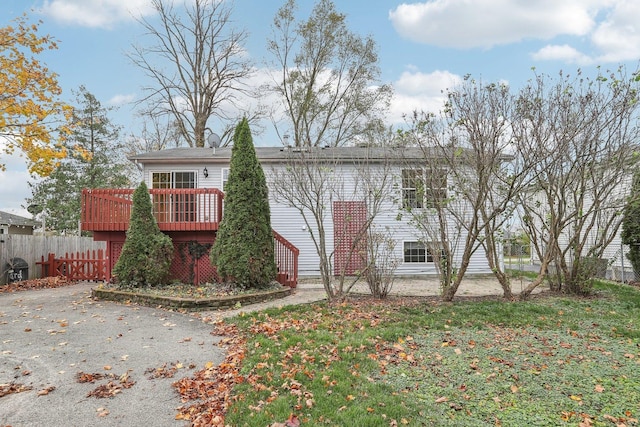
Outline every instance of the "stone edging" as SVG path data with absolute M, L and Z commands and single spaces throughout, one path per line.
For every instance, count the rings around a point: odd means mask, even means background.
M 158 306 L 175 309 L 179 309 L 191 311 L 199 311 L 232 308 L 239 303 L 243 306 L 286 297 L 293 293 L 293 288 L 284 287 L 281 289 L 234 296 L 223 296 L 215 298 L 199 298 L 201 299 L 161 296 L 157 296 L 132 292 L 103 289 L 92 289 L 91 292 L 92 297 L 103 300 L 122 302 L 129 302 L 154 307 Z

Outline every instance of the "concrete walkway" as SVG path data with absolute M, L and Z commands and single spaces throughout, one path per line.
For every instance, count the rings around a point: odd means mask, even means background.
M 247 313 L 277 307 L 310 303 L 325 300 L 326 296 L 324 288 L 318 278 L 313 279 L 302 279 L 292 295 L 279 299 L 228 310 L 202 312 L 198 314 L 204 317 L 217 318 L 233 317 L 243 312 Z M 429 278 L 400 278 L 395 280 L 390 295 L 397 296 L 440 296 L 440 285 L 437 278 Z M 458 289 L 457 296 L 501 296 L 503 291 L 496 279 L 491 276 L 465 278 Z M 517 295 L 531 282 L 527 279 L 512 280 L 512 292 Z M 371 293 L 366 282 L 360 281 L 351 289 L 351 293 L 370 295 Z M 534 293 L 540 292 L 543 288 L 539 287 Z

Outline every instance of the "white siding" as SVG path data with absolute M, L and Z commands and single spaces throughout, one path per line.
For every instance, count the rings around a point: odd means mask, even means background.
M 317 233 L 317 227 L 312 214 L 307 215 L 308 224 L 306 224 L 300 212 L 296 207 L 277 202 L 270 190 L 271 226 L 300 250 L 299 263 L 299 276 L 319 276 L 319 257 L 310 232 Z M 403 263 L 403 242 L 421 240 L 421 236 L 410 223 L 409 216 L 405 213 L 400 220 L 397 215 L 402 212 L 398 203 L 401 199 L 400 167 L 393 169 L 394 181 L 393 198 L 385 203 L 381 212 L 376 218 L 373 226 L 380 230 L 390 230 L 396 243 L 394 253 L 399 262 L 396 272 L 400 275 L 437 275 L 434 263 Z M 334 231 L 331 204 L 333 200 L 348 201 L 358 201 L 354 164 L 345 164 L 334 166 L 335 180 L 341 183 L 339 191 L 332 195 L 327 195 L 324 223 L 328 252 L 332 253 L 334 245 Z M 151 172 L 184 171 L 197 171 L 197 187 L 202 188 L 222 188 L 223 169 L 228 168 L 228 163 L 208 163 L 204 161 L 185 165 L 165 166 L 151 165 L 144 168 L 144 180 L 151 186 Z M 483 251 L 479 249 L 472 257 L 467 274 L 491 273 Z M 271 184 L 273 170 L 284 166 L 269 164 L 263 166 L 268 186 Z M 206 166 L 209 177 L 204 177 L 203 170 Z M 459 251 L 454 257 L 459 262 L 461 255 Z M 466 235 L 462 234 L 459 238 L 464 239 Z

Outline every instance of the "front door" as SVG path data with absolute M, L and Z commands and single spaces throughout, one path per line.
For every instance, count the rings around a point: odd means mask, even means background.
M 192 222 L 196 220 L 196 199 L 194 193 L 176 193 L 174 201 L 174 222 Z M 174 188 L 179 189 L 192 189 L 196 187 L 195 176 L 195 172 L 174 172 Z
M 194 194 L 188 194 L 168 191 L 158 194 L 154 194 L 152 201 L 155 215 L 158 222 L 176 222 L 195 221 L 196 217 L 196 199 Z M 187 189 L 196 188 L 196 172 L 152 172 L 152 188 L 168 190 L 175 189 Z

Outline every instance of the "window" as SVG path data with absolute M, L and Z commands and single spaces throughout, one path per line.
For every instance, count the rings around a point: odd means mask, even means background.
M 195 181 L 196 177 L 196 172 L 174 172 L 174 188 L 182 189 L 189 188 L 196 188 L 196 185 Z
M 405 209 L 424 208 L 422 207 L 432 208 L 436 207 L 438 202 L 443 202 L 447 197 L 447 173 L 445 168 L 429 168 L 425 169 L 406 169 L 402 170 L 402 207 Z
M 420 242 L 404 242 L 404 263 L 426 263 L 426 254 L 425 245 Z
M 402 171 L 402 205 L 404 209 L 420 208 L 424 207 L 423 206 L 424 186 L 422 172 L 420 169 L 406 169 Z
M 152 188 L 157 189 L 169 189 L 176 188 L 174 189 L 196 188 L 196 172 L 152 172 Z
M 433 208 L 437 206 L 437 204 L 444 202 L 447 197 L 447 172 L 445 168 L 425 169 L 425 185 L 426 207 Z
M 224 191 L 226 186 L 227 181 L 228 182 L 230 168 L 222 168 L 221 173 L 222 174 L 221 181 L 222 185 L 221 190 Z
M 429 244 L 427 248 L 424 243 L 415 241 L 413 242 L 404 242 L 404 263 L 434 263 L 433 248 L 434 244 Z M 443 259 L 446 255 L 442 248 L 440 255 Z M 442 247 L 438 244 L 437 246 Z

